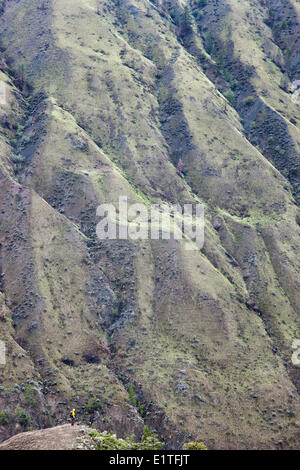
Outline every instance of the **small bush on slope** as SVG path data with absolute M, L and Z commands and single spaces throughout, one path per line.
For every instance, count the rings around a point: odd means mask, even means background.
M 118 439 L 115 434 L 111 432 L 107 433 L 107 432 L 100 433 L 96 431 L 92 431 L 90 434 L 93 440 L 96 450 L 162 450 L 165 444 L 159 440 L 157 434 L 150 430 L 148 426 L 145 426 L 141 442 L 136 442 L 134 436 L 127 437 L 123 439 Z M 203 442 L 190 442 L 183 445 L 183 450 L 208 450 Z
M 202 442 L 190 442 L 183 445 L 183 450 L 208 450 L 204 443 Z
M 106 432 L 100 433 L 93 431 L 90 434 L 94 442 L 95 446 L 97 450 L 160 450 L 164 447 L 164 443 L 160 442 L 157 435 L 146 426 L 145 426 L 141 442 L 136 442 L 134 436 L 127 437 L 124 439 L 118 439 L 115 434 Z

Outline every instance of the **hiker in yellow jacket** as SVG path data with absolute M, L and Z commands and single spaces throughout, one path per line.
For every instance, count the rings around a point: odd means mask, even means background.
M 75 421 L 76 415 L 76 411 L 74 408 L 71 412 L 71 425 L 73 426 Z

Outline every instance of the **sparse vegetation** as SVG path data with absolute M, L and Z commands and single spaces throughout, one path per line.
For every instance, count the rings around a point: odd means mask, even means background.
M 136 407 L 137 405 L 137 401 L 135 397 L 135 392 L 132 384 L 130 384 L 128 392 L 129 400 L 132 405 L 132 406 Z
M 148 426 L 145 426 L 141 442 L 136 442 L 134 436 L 127 437 L 123 439 L 118 439 L 116 435 L 113 432 L 107 433 L 108 432 L 100 433 L 96 431 L 92 431 L 90 434 L 95 444 L 96 450 L 162 450 L 164 446 L 164 443 L 160 442 L 157 436 L 154 432 L 150 430 Z
M 31 406 L 31 407 L 37 404 L 37 400 L 35 396 L 35 392 L 34 388 L 31 384 L 27 384 L 24 391 L 24 398 L 26 405 Z
M 185 435 L 187 440 L 202 440 L 214 448 L 294 448 L 297 442 L 299 406 L 295 391 L 297 371 L 291 361 L 291 346 L 298 330 L 297 309 L 299 302 L 299 203 L 300 107 L 293 102 L 291 82 L 297 78 L 299 17 L 291 2 L 219 0 L 125 2 L 120 0 L 58 2 L 7 1 L 0 22 L 1 47 L 0 81 L 6 84 L 7 101 L 0 105 L 0 310 L 1 336 L 7 343 L 8 359 L 5 368 L 0 368 L 1 402 L 10 419 L 1 429 L 3 439 L 18 431 L 57 425 L 75 406 L 80 420 L 113 431 L 103 446 L 160 446 L 158 437 L 126 438 L 120 443 L 113 433 L 142 435 L 144 422 L 155 423 L 156 435 L 165 437 L 167 449 Z M 101 204 L 118 204 L 120 194 L 131 204 L 203 205 L 205 217 L 204 247 L 186 251 L 186 240 L 146 240 L 99 240 L 96 233 L 96 209 Z M 202 442 L 188 442 L 189 449 L 202 449 Z
M 253 104 L 255 100 L 254 96 L 251 95 L 247 96 L 245 99 L 244 97 L 243 104 L 243 105 L 248 106 L 252 105 Z
M 8 424 L 9 420 L 9 415 L 7 411 L 5 410 L 0 412 L 0 425 L 2 426 Z
M 15 416 L 16 422 L 20 424 L 26 428 L 30 423 L 30 418 L 27 414 L 25 410 L 20 408 L 17 408 L 15 412 Z
M 204 443 L 202 442 L 189 442 L 185 444 L 184 443 L 183 450 L 208 450 Z
M 235 106 L 235 96 L 232 90 L 230 90 L 225 93 L 224 94 L 224 95 L 229 102 L 232 106 Z
M 93 397 L 88 400 L 88 401 L 85 405 L 85 410 L 88 414 L 89 413 L 93 412 L 101 408 L 101 404 L 100 400 L 94 397 Z
M 185 6 L 182 14 L 180 18 L 180 34 L 183 36 L 190 34 L 193 32 L 193 17 L 191 13 L 190 8 L 187 6 Z
M 140 404 L 138 410 L 139 408 L 139 413 L 143 418 L 144 414 L 144 405 Z

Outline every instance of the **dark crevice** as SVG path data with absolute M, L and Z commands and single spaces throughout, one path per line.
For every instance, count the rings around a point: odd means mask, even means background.
M 194 8 L 193 13 L 195 17 L 198 30 L 189 34 L 183 42 L 184 46 L 202 68 L 218 89 L 227 99 L 240 115 L 243 124 L 246 137 L 253 146 L 257 147 L 261 154 L 274 165 L 291 184 L 296 202 L 300 203 L 300 160 L 289 132 L 288 126 L 284 118 L 278 113 L 270 108 L 261 100 L 251 82 L 255 77 L 256 73 L 254 68 L 244 64 L 233 55 L 233 45 L 230 27 L 226 32 L 227 40 L 220 39 L 217 34 L 207 28 L 205 13 L 197 16 L 198 8 Z M 202 51 L 196 46 L 195 39 L 196 34 L 200 35 L 206 51 L 213 60 L 211 61 L 204 56 Z
M 168 146 L 170 159 L 175 167 L 177 167 L 179 159 L 182 158 L 184 164 L 185 163 L 183 155 L 190 152 L 195 148 L 192 140 L 192 136 L 184 114 L 182 103 L 176 98 L 176 94 L 177 90 L 171 86 L 174 76 L 173 70 L 172 69 L 178 56 L 178 52 L 175 52 L 170 62 L 165 68 L 157 80 L 156 87 L 156 95 L 159 106 L 159 120 L 161 124 L 161 128 L 160 129 Z
M 267 0 L 266 5 L 268 9 L 267 17 L 265 21 L 272 31 L 274 41 L 282 52 L 282 56 L 284 60 L 284 70 L 289 76 L 292 81 L 300 77 L 300 55 L 299 57 L 300 39 L 299 34 L 300 26 L 297 12 L 294 8 L 293 4 L 288 0 L 284 2 L 280 2 L 273 0 Z

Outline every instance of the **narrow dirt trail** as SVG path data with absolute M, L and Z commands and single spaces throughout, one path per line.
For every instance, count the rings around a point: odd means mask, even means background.
M 90 429 L 86 426 L 76 424 L 72 427 L 69 423 L 64 425 L 52 428 L 30 432 L 22 433 L 16 435 L 4 442 L 0 444 L 0 450 L 71 450 L 76 446 L 77 438 L 87 434 Z

